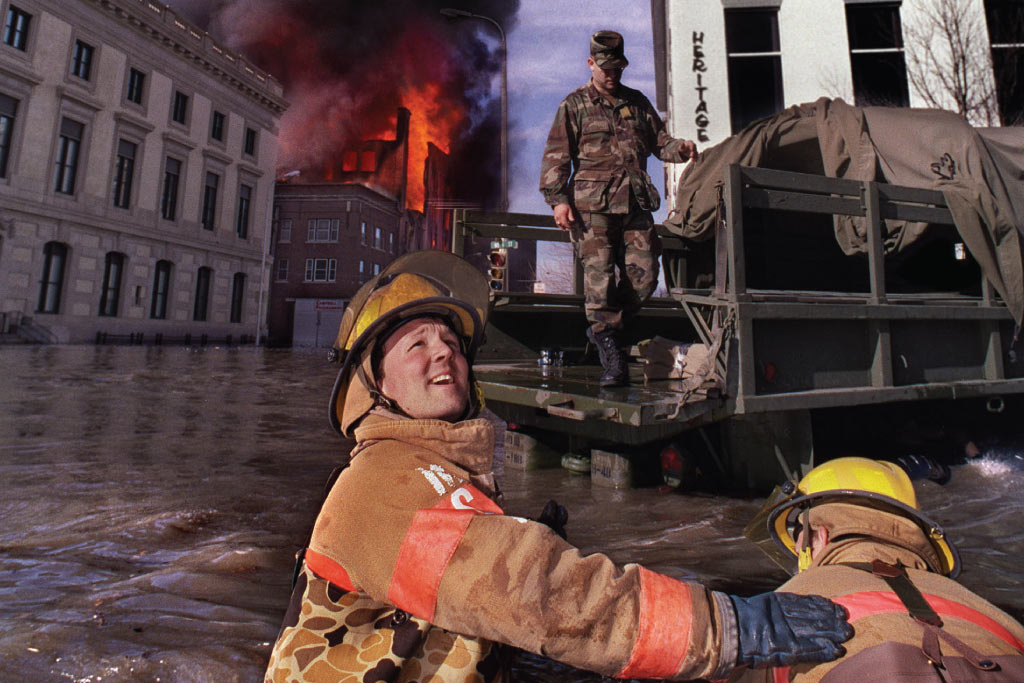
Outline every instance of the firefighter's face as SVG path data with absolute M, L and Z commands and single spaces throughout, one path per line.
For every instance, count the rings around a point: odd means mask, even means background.
M 457 335 L 448 325 L 436 318 L 425 317 L 414 319 L 395 330 L 384 343 L 379 378 L 380 388 L 384 395 L 394 400 L 405 413 L 416 419 L 440 419 L 455 421 L 464 414 L 469 400 L 468 377 L 468 364 L 462 352 Z
M 618 88 L 621 78 L 622 72 L 622 68 L 604 68 L 597 65 L 593 58 L 588 58 L 588 65 L 591 71 L 594 84 L 598 91 L 604 94 L 614 94 Z

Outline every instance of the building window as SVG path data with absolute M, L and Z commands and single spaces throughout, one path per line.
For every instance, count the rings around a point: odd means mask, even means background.
M 244 184 L 239 186 L 239 191 L 236 215 L 236 233 L 239 238 L 246 239 L 248 235 L 250 209 L 252 190 L 250 186 Z
M 243 151 L 247 155 L 251 156 L 255 154 L 257 133 L 256 129 L 246 128 L 245 131 Z
M 388 238 L 388 250 L 390 254 L 395 254 L 395 236 L 394 232 L 390 232 Z
M 91 67 L 93 59 L 94 49 L 92 46 L 80 40 L 76 40 L 74 50 L 72 62 L 72 75 L 87 81 L 90 79 Z
M 211 268 L 203 266 L 198 269 L 197 276 L 193 315 L 193 321 L 206 321 L 208 313 L 208 304 L 213 272 Z
M 278 258 L 275 279 L 278 281 L 286 281 L 288 277 L 288 269 L 289 263 L 287 258 Z
M 367 227 L 365 222 L 361 222 L 361 243 L 363 246 L 367 245 Z
M 225 115 L 218 111 L 213 111 L 211 123 L 211 128 L 210 137 L 215 140 L 220 141 L 224 141 L 225 123 Z
M 374 246 L 376 249 L 383 250 L 382 234 L 382 230 L 379 226 L 375 228 L 374 239 Z
M 59 312 L 67 253 L 67 246 L 61 243 L 51 241 L 44 246 L 44 261 L 37 308 L 37 312 L 55 314 Z
M 121 139 L 118 144 L 118 148 L 114 181 L 114 206 L 121 208 L 128 208 L 130 204 L 135 157 L 137 148 L 137 144 Z
M 0 178 L 7 178 L 7 168 L 11 153 L 13 134 L 13 130 L 18 102 L 16 99 L 0 94 Z
M 189 97 L 180 91 L 175 91 L 173 96 L 172 117 L 173 121 L 184 125 L 187 121 L 188 107 Z
M 307 227 L 307 242 L 311 243 L 316 242 L 337 242 L 339 237 L 340 219 L 330 219 L 323 218 L 319 219 L 309 219 Z
M 126 92 L 126 100 L 136 104 L 142 105 L 143 98 L 145 75 L 144 73 L 134 68 L 130 68 Z
M 846 15 L 855 102 L 857 106 L 909 106 L 909 94 L 900 17 L 900 3 L 882 3 L 846 4 Z
M 117 317 L 119 302 L 124 261 L 124 254 L 116 252 L 107 252 L 105 262 L 105 267 L 101 291 L 101 296 L 99 306 L 99 315 L 106 317 Z
M 243 273 L 235 273 L 233 278 L 231 299 L 230 318 L 230 323 L 240 323 L 242 318 L 242 313 L 246 275 Z
M 165 163 L 165 169 L 161 200 L 161 215 L 165 220 L 174 221 L 176 217 L 176 208 L 181 166 L 181 162 L 168 156 Z
M 27 47 L 29 24 L 30 26 L 31 15 L 11 4 L 8 9 L 6 16 L 3 35 L 3 43 L 20 50 L 25 51 Z
M 363 285 L 366 281 L 366 262 L 363 260 L 359 260 L 359 283 Z
M 156 264 L 154 275 L 150 317 L 156 319 L 165 319 L 167 314 L 167 306 L 169 298 L 171 267 L 171 262 L 164 260 L 159 260 Z
M 381 269 L 380 265 L 374 262 L 373 267 L 373 275 L 375 276 L 379 274 Z
M 750 123 L 781 111 L 783 107 L 783 92 L 780 48 L 776 8 L 751 10 L 745 9 L 730 9 L 725 11 L 730 109 L 732 132 L 736 133 Z
M 55 168 L 55 192 L 69 195 L 74 194 L 78 162 L 85 125 L 63 117 L 61 125 Z
M 1018 0 L 984 0 L 991 47 L 991 52 L 996 88 L 996 98 L 1001 122 L 1004 126 L 1013 125 L 1024 125 L 1024 5 Z
M 280 221 L 279 242 L 284 243 L 288 243 L 291 241 L 292 227 L 292 219 L 283 219 Z
M 213 230 L 215 226 L 215 222 L 217 195 L 219 180 L 219 176 L 211 172 L 207 172 L 204 187 L 203 203 L 201 219 L 202 227 L 207 230 Z
M 305 282 L 334 282 L 336 278 L 337 259 L 316 258 L 318 259 L 306 259 L 305 264 Z

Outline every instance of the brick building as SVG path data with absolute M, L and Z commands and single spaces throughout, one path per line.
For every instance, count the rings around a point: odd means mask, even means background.
M 275 241 L 267 342 L 272 345 L 329 346 L 336 334 L 344 306 L 360 286 L 398 255 L 406 251 L 403 245 L 403 211 L 394 198 L 358 183 L 288 184 L 278 183 L 274 209 Z
M 410 111 L 401 107 L 397 113 L 394 139 L 360 141 L 339 155 L 337 162 L 326 160 L 327 167 L 298 169 L 277 184 L 273 213 L 273 267 L 269 313 L 268 344 L 329 347 L 336 334 L 344 307 L 361 285 L 397 256 L 422 246 L 418 236 L 423 224 L 422 214 L 405 208 L 408 185 L 409 131 Z
M 160 3 L 131 0 L 0 0 L 3 23 L 0 39 L 0 312 L 5 332 L 18 327 L 48 341 L 79 342 L 95 339 L 97 333 L 161 335 L 256 336 L 265 321 L 261 311 L 269 265 L 264 259 L 276 161 L 278 120 L 287 105 L 277 82 Z

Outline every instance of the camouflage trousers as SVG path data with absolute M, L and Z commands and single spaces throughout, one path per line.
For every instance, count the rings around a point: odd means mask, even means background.
M 627 214 L 579 212 L 580 225 L 572 230 L 571 235 L 576 252 L 583 268 L 586 317 L 596 333 L 608 327 L 621 330 L 657 287 L 661 249 L 661 241 L 656 231 L 651 213 L 647 211 L 634 210 Z

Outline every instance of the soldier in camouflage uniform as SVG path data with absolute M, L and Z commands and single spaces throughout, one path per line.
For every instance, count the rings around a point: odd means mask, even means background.
M 652 153 L 665 162 L 685 162 L 697 152 L 693 141 L 672 138 L 645 95 L 620 83 L 622 69 L 629 63 L 624 55 L 622 35 L 613 31 L 600 31 L 591 36 L 589 64 L 592 80 L 562 100 L 549 133 L 542 162 L 540 190 L 553 209 L 556 226 L 569 231 L 584 270 L 585 310 L 590 324 L 587 336 L 597 346 L 604 371 L 600 386 L 619 386 L 629 383 L 622 334 L 630 319 L 657 286 L 661 246 L 651 213 L 660 207 L 660 197 L 646 170 L 646 158 Z

